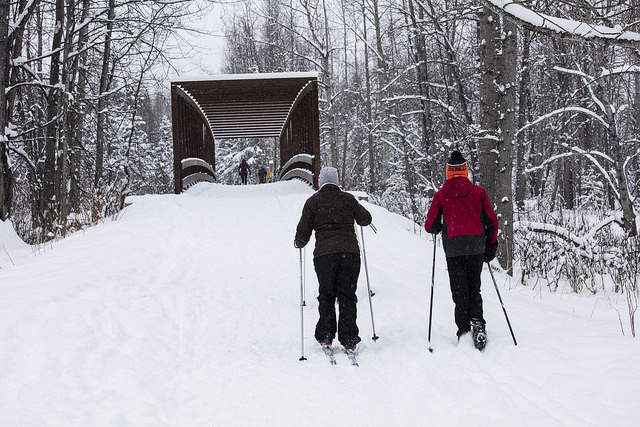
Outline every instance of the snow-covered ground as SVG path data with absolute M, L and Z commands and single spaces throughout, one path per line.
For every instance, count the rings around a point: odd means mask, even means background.
M 428 351 L 427 337 L 433 242 L 429 236 L 415 236 L 410 221 L 367 203 L 379 233 L 364 229 L 376 332 L 381 338 L 374 343 L 364 267 L 359 284 L 360 367 L 351 367 L 345 354 L 337 352 L 338 365 L 331 367 L 312 335 L 317 316 L 316 285 L 310 246 L 305 251 L 304 354 L 308 360 L 298 361 L 302 353 L 300 307 L 300 252 L 293 247 L 293 236 L 303 203 L 313 191 L 301 181 L 239 187 L 200 183 L 184 194 L 136 197 L 119 218 L 35 251 L 14 239 L 6 223 L 0 226 L 0 426 L 326 426 L 424 426 L 636 426 L 640 417 L 640 341 L 621 334 L 621 321 L 626 322 L 624 302 L 608 301 L 604 298 L 549 293 L 544 289 L 531 289 L 511 284 L 503 273 L 494 273 L 518 342 L 515 347 L 488 271 L 483 272 L 483 289 L 489 341 L 485 352 L 477 352 L 468 340 L 456 345 L 453 311 L 442 249 L 437 248 L 432 341 L 434 353 Z

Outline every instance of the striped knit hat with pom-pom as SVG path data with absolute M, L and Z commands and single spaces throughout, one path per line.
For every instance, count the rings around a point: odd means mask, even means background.
M 451 154 L 446 166 L 446 176 L 447 180 L 452 178 L 456 176 L 462 176 L 468 178 L 469 172 L 466 160 L 460 151 L 456 150 L 451 153 Z

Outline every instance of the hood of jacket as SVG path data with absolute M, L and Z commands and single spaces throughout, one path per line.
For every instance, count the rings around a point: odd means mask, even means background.
M 449 179 L 445 182 L 442 189 L 447 195 L 447 196 L 455 198 L 462 197 L 469 195 L 473 189 L 475 185 L 467 178 L 462 176 L 458 176 Z

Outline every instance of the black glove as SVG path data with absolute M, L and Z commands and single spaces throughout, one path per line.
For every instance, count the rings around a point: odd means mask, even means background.
M 304 248 L 302 247 L 306 246 L 306 242 L 304 242 L 298 239 L 295 239 L 294 242 L 294 247 L 297 248 Z
M 493 260 L 495 258 L 497 250 L 498 244 L 497 242 L 493 244 L 487 243 L 485 249 L 485 262 L 489 262 Z
M 432 225 L 428 232 L 435 235 L 439 234 L 441 232 L 443 227 L 442 223 L 438 218 Z

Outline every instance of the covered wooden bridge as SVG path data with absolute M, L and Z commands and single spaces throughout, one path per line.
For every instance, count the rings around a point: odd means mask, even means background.
M 193 184 L 203 181 L 215 182 L 215 139 L 258 138 L 279 138 L 280 144 L 279 151 L 280 159 L 278 179 L 300 178 L 316 186 L 320 167 L 319 119 L 318 102 L 318 74 L 314 73 L 283 73 L 222 75 L 203 79 L 175 81 L 171 83 L 175 192 L 180 193 Z

